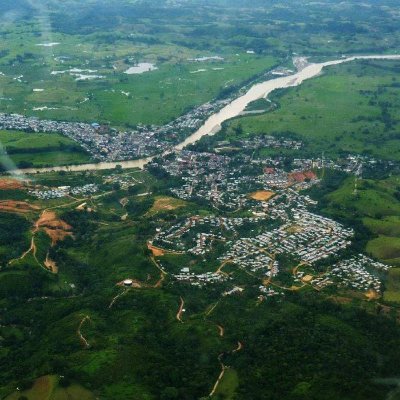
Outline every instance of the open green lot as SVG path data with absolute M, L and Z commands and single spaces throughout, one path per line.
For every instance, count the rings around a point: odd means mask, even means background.
M 394 268 L 389 271 L 387 282 L 386 285 L 387 288 L 384 294 L 384 298 L 386 301 L 393 302 L 400 302 L 400 269 L 398 268 Z
M 389 264 L 397 266 L 400 262 L 400 232 L 398 223 L 400 216 L 400 202 L 399 197 L 400 179 L 398 175 L 394 175 L 385 179 L 366 179 L 358 180 L 357 185 L 357 189 L 355 192 L 355 176 L 346 178 L 337 189 L 329 193 L 322 199 L 323 209 L 335 218 L 339 218 L 352 226 L 356 226 L 362 236 L 356 239 L 366 243 L 366 251 L 376 258 Z
M 239 384 L 238 379 L 238 375 L 236 371 L 232 368 L 228 368 L 225 373 L 213 397 L 215 399 L 221 398 L 228 400 L 232 400 L 235 398 L 236 390 Z
M 398 237 L 381 236 L 377 238 L 370 241 L 367 246 L 366 250 L 373 255 L 373 256 L 393 265 L 400 266 L 400 238 Z
M 32 388 L 26 390 L 18 391 L 6 397 L 6 400 L 18 400 L 22 398 L 29 400 L 94 400 L 95 398 L 91 392 L 76 384 L 69 385 L 66 387 L 59 386 L 59 377 L 55 376 L 44 376 L 37 379 L 33 384 Z
M 23 167 L 34 166 L 36 167 L 48 165 L 54 165 L 77 164 L 91 161 L 89 155 L 79 146 L 76 143 L 60 134 L 38 133 L 31 133 L 11 131 L 0 131 L 0 143 L 1 147 L 0 162 L 5 169 L 13 167 L 13 164 Z

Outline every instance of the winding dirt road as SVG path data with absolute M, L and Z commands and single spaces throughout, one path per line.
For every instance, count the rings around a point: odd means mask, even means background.
M 182 297 L 180 297 L 180 305 L 178 311 L 176 315 L 176 319 L 180 322 L 183 323 L 182 316 L 184 308 L 184 301 Z
M 129 288 L 125 288 L 125 289 L 113 298 L 108 307 L 108 309 L 111 309 L 115 303 L 116 303 L 118 299 L 129 291 Z
M 90 348 L 90 344 L 86 338 L 82 335 L 81 331 L 82 327 L 86 321 L 91 321 L 90 317 L 87 314 L 80 322 L 80 323 L 77 330 L 77 334 L 79 338 L 80 341 L 84 347 L 84 348 L 88 349 Z

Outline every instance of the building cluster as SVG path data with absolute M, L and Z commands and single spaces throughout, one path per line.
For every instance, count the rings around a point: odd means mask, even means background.
M 255 182 L 255 178 L 241 172 L 244 164 L 236 165 L 232 165 L 232 158 L 211 153 L 200 153 L 184 151 L 179 153 L 175 159 L 164 164 L 163 167 L 170 175 L 180 177 L 184 183 L 181 187 L 172 189 L 173 194 L 182 199 L 202 199 L 213 204 L 216 208 L 226 210 L 234 210 L 242 207 L 246 202 L 246 194 L 251 188 L 251 184 Z
M 156 137 L 154 133 L 148 132 L 141 133 L 134 131 L 121 132 L 95 123 L 91 124 L 71 122 L 63 122 L 48 120 L 40 120 L 35 117 L 27 117 L 16 114 L 0 114 L 0 129 L 15 130 L 30 132 L 59 133 L 73 140 L 89 153 L 94 159 L 103 161 L 124 160 L 144 157 L 161 152 L 169 148 L 168 144 L 161 141 Z
M 337 253 L 351 244 L 350 238 L 354 235 L 353 230 L 344 226 L 333 220 L 308 211 L 305 209 L 296 209 L 292 211 L 292 220 L 278 228 L 260 235 L 253 239 L 254 243 L 259 246 L 268 249 L 269 252 L 276 254 L 288 253 L 296 256 L 302 261 L 311 264 L 326 258 Z
M 222 149 L 225 147 L 232 146 L 237 147 L 241 149 L 248 150 L 252 150 L 265 148 L 278 149 L 285 149 L 300 150 L 304 144 L 301 141 L 283 137 L 277 137 L 269 135 L 255 135 L 249 139 L 238 140 L 234 140 L 233 142 L 226 141 L 218 143 L 218 147 L 216 149 Z
M 311 264 L 336 254 L 351 244 L 349 239 L 353 235 L 353 231 L 332 220 L 307 211 L 306 209 L 293 210 L 291 218 L 278 228 L 266 231 L 254 237 L 244 237 L 228 242 L 228 251 L 220 257 L 220 260 L 230 260 L 242 268 L 261 275 L 273 277 L 279 273 L 279 263 L 274 259 L 277 254 L 290 254 L 296 256 L 300 262 Z
M 239 236 L 236 228 L 243 226 L 257 223 L 261 218 L 255 217 L 234 218 L 210 216 L 204 217 L 194 216 L 177 223 L 165 230 L 159 228 L 152 242 L 153 245 L 169 250 L 178 251 L 184 251 L 196 255 L 204 255 L 211 250 L 213 242 L 218 241 L 224 243 L 232 237 Z
M 173 274 L 173 278 L 180 282 L 188 283 L 193 286 L 202 287 L 211 284 L 222 283 L 227 281 L 231 279 L 231 278 L 225 275 L 212 272 L 206 272 L 201 274 L 197 274 L 190 272 L 189 268 L 185 267 L 177 274 Z
M 115 184 L 120 186 L 120 188 L 125 190 L 132 186 L 139 184 L 142 184 L 143 182 L 139 180 L 130 173 L 126 173 L 122 174 L 118 173 L 114 173 L 103 177 L 103 180 L 104 184 L 109 184 L 113 185 Z
M 95 193 L 99 191 L 99 188 L 97 184 L 86 184 L 86 185 L 74 187 L 68 186 L 60 186 L 56 188 L 46 189 L 35 189 L 29 190 L 29 194 L 43 200 L 47 200 L 52 199 L 61 198 L 69 196 L 87 196 Z
M 259 289 L 262 294 L 261 298 L 268 298 L 276 296 L 283 296 L 284 294 L 285 293 L 281 290 L 268 286 L 261 285 L 260 284 Z
M 167 159 L 155 160 L 151 165 L 161 168 L 173 177 L 179 177 L 183 181 L 182 185 L 171 190 L 174 195 L 184 200 L 203 200 L 222 211 L 232 211 L 244 209 L 255 202 L 248 196 L 251 191 L 262 189 L 268 190 L 275 189 L 286 189 L 291 187 L 296 191 L 306 189 L 319 182 L 315 173 L 301 167 L 308 167 L 308 163 L 301 164 L 290 173 L 282 169 L 280 161 L 268 159 L 253 159 L 247 155 L 241 155 L 233 157 L 212 153 L 185 151 L 171 153 Z
M 228 243 L 229 249 L 220 259 L 221 261 L 225 260 L 229 260 L 244 270 L 250 271 L 253 273 L 258 273 L 265 276 L 275 276 L 279 271 L 279 267 L 278 262 L 274 261 L 273 256 L 264 249 L 259 247 L 249 238 L 241 238 L 241 239 Z
M 373 290 L 375 292 L 379 294 L 381 293 L 382 285 L 380 274 L 383 271 L 387 271 L 390 267 L 382 263 L 375 261 L 368 257 L 362 254 L 360 254 L 349 259 L 343 260 L 340 261 L 333 266 L 327 274 L 313 279 L 310 283 L 319 290 L 330 285 L 334 285 L 354 290 L 365 291 Z
M 229 98 L 221 100 L 216 100 L 212 102 L 208 102 L 194 108 L 166 125 L 160 126 L 151 126 L 150 129 L 156 133 L 157 137 L 167 140 L 174 140 L 176 142 L 185 138 L 187 134 L 198 129 L 202 124 L 206 118 L 213 114 L 231 102 L 233 98 Z

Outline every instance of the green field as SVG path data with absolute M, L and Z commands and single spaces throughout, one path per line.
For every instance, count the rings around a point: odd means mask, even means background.
M 397 29 L 399 19 L 392 4 L 378 4 L 368 0 L 368 6 L 362 7 L 352 3 L 344 5 L 325 2 L 323 6 L 303 0 L 298 1 L 300 12 L 295 13 L 285 1 L 278 1 L 265 7 L 263 1 L 252 4 L 237 0 L 230 2 L 218 0 L 204 3 L 196 0 L 194 4 L 183 2 L 171 7 L 166 1 L 157 2 L 150 0 L 143 7 L 142 2 L 99 0 L 80 4 L 50 1 L 42 7 L 31 3 L 24 19 L 16 18 L 11 24 L 4 18 L 0 48 L 0 110 L 56 119 L 107 122 L 120 126 L 165 123 L 175 118 L 193 106 L 209 101 L 217 95 L 229 92 L 247 80 L 279 63 L 291 67 L 291 58 L 293 54 L 307 55 L 316 60 L 334 58 L 343 53 L 388 53 L 397 50 L 400 39 Z M 158 70 L 138 75 L 123 74 L 129 67 L 142 62 L 150 62 L 157 66 Z M 77 81 L 78 76 L 59 72 L 80 69 L 82 74 L 101 76 L 92 80 Z M 0 12 L 8 13 L 10 4 L 0 5 Z M 57 108 L 53 110 L 32 111 L 37 107 Z M 205 61 L 200 58 L 216 56 L 224 58 Z M 21 7 L 22 0 L 17 0 L 15 7 Z M 238 19 L 237 6 L 242 10 Z M 57 45 L 45 47 L 46 42 Z
M 266 114 L 239 118 L 228 124 L 226 136 L 232 138 L 249 134 L 284 134 L 288 132 L 295 134 L 305 142 L 304 154 L 318 156 L 323 152 L 327 155 L 336 156 L 345 153 L 356 153 L 375 156 L 384 159 L 400 159 L 400 143 L 398 139 L 398 130 L 399 124 L 398 113 L 400 88 L 398 84 L 399 62 L 364 61 L 327 68 L 322 76 L 310 80 L 295 88 L 290 88 L 271 95 L 272 100 L 279 104 L 279 108 Z
M 325 211 L 329 212 L 332 216 L 341 218 L 346 220 L 352 225 L 359 223 L 363 228 L 364 239 L 368 236 L 368 242 L 366 246 L 366 251 L 376 258 L 393 265 L 399 265 L 400 259 L 400 233 L 398 221 L 400 217 L 400 202 L 398 195 L 400 180 L 399 175 L 394 175 L 388 178 L 380 180 L 368 179 L 359 180 L 357 184 L 357 192 L 354 191 L 354 177 L 350 177 L 344 180 L 339 188 L 330 193 L 325 196 L 324 203 Z
M 0 140 L 1 148 L 0 163 L 5 169 L 12 168 L 14 165 L 23 167 L 34 166 L 36 167 L 48 165 L 60 165 L 86 163 L 90 161 L 89 155 L 83 150 L 76 143 L 60 134 L 38 133 L 30 133 L 10 131 L 0 131 Z
M 400 216 L 389 216 L 378 220 L 370 218 L 364 218 L 363 221 L 364 225 L 373 232 L 380 235 L 395 237 L 400 237 Z
M 53 376 L 43 376 L 35 381 L 32 388 L 27 390 L 18 391 L 6 397 L 5 400 L 18 400 L 22 398 L 29 400 L 94 400 L 95 396 L 91 392 L 76 384 L 71 384 L 66 387 L 62 387 L 58 385 L 59 377 Z
M 375 257 L 388 263 L 396 266 L 400 266 L 400 237 L 379 236 L 378 238 L 372 240 L 368 243 L 366 248 L 367 252 L 371 254 Z
M 239 384 L 238 379 L 238 375 L 236 371 L 231 368 L 227 368 L 224 375 L 218 386 L 214 396 L 213 397 L 214 399 L 223 398 L 221 399 L 231 400 L 235 399 L 236 390 Z
M 393 176 L 384 180 L 363 179 L 357 183 L 357 193 L 354 192 L 355 184 L 354 177 L 347 178 L 339 188 L 327 196 L 327 200 L 337 205 L 336 212 L 340 215 L 341 209 L 354 212 L 356 216 L 365 217 L 371 217 L 385 221 L 383 218 L 393 216 L 400 216 L 400 202 L 396 197 L 400 182 L 400 176 Z M 367 220 L 371 227 L 372 229 L 371 221 Z
M 386 290 L 384 293 L 384 300 L 388 301 L 389 302 L 400 302 L 400 269 L 396 268 L 394 268 L 389 271 L 387 282 L 386 285 Z

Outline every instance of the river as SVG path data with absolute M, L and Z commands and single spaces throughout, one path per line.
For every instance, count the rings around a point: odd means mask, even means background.
M 196 142 L 206 135 L 212 135 L 218 132 L 221 128 L 223 122 L 238 116 L 243 112 L 248 104 L 263 97 L 267 97 L 274 90 L 297 86 L 306 80 L 318 76 L 321 72 L 323 68 L 357 60 L 379 59 L 384 60 L 400 60 L 400 55 L 367 55 L 363 56 L 354 56 L 326 62 L 309 64 L 301 70 L 291 75 L 280 77 L 253 85 L 244 95 L 239 97 L 223 108 L 218 112 L 210 116 L 198 130 L 188 137 L 182 142 L 176 145 L 174 149 L 181 150 L 186 146 Z M 119 165 L 123 168 L 138 168 L 143 169 L 146 164 L 151 161 L 152 157 L 128 161 L 103 162 L 77 165 L 42 168 L 30 168 L 13 171 L 13 173 L 30 174 L 38 172 L 65 171 L 79 172 L 79 171 L 112 169 Z

